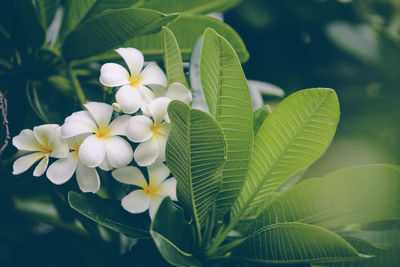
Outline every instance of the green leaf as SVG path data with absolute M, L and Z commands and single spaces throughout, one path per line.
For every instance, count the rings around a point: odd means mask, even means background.
M 149 1 L 140 1 L 136 7 L 139 7 L 156 10 L 165 13 L 181 12 L 192 13 L 207 14 L 215 12 L 221 12 L 229 9 L 233 7 L 238 4 L 242 0 L 198 0 L 194 1 L 182 0 L 167 0 L 169 1 L 161 0 L 153 0 Z
M 173 33 L 179 45 L 183 60 L 185 61 L 189 61 L 192 50 L 198 39 L 198 38 L 202 36 L 206 28 L 211 27 L 228 40 L 234 48 L 239 57 L 242 62 L 246 62 L 249 57 L 247 50 L 240 36 L 228 25 L 216 19 L 207 16 L 195 14 L 187 14 L 183 13 L 176 19 L 168 24 L 167 26 Z M 144 55 L 147 60 L 159 60 L 163 58 L 162 34 L 160 33 L 147 35 L 131 39 L 122 45 L 124 47 L 134 47 L 140 50 Z M 89 61 L 103 61 L 120 58 L 120 56 L 112 51 L 107 51 L 107 52 L 98 56 L 87 59 L 82 63 Z
M 227 159 L 223 168 L 222 177 L 222 186 L 216 202 L 216 216 L 219 217 L 228 212 L 241 190 L 247 171 L 253 144 L 253 136 L 252 105 L 246 79 L 239 60 L 233 48 L 226 39 L 219 35 L 212 29 L 208 28 L 204 34 L 200 58 L 200 80 L 211 115 L 218 121 L 225 135 L 227 147 Z
M 104 12 L 82 24 L 67 36 L 62 49 L 64 55 L 68 61 L 89 57 L 108 50 L 122 44 L 126 41 L 136 36 L 157 31 L 164 25 L 176 18 L 178 14 L 165 15 L 156 11 L 132 8 L 127 9 L 109 10 Z
M 256 135 L 259 129 L 268 116 L 270 115 L 271 111 L 270 107 L 267 105 L 261 107 L 260 108 L 253 112 L 253 129 L 254 135 Z
M 166 145 L 166 158 L 167 164 L 177 181 L 177 190 L 178 198 L 185 208 L 193 217 L 199 240 L 200 240 L 200 230 L 203 227 L 209 212 L 220 189 L 221 182 L 219 174 L 225 160 L 225 142 L 223 133 L 217 122 L 208 114 L 199 110 L 192 109 L 187 105 L 179 101 L 172 101 L 168 108 L 168 112 L 171 122 L 171 132 Z
M 231 257 L 246 261 L 271 264 L 286 264 L 315 263 L 334 262 L 360 259 L 362 257 L 352 246 L 339 236 L 332 232 L 320 227 L 301 223 L 283 223 L 277 224 L 269 225 L 260 229 L 246 238 L 244 242 L 238 246 Z
M 57 9 L 59 5 L 59 1 L 57 0 L 34 0 L 34 1 L 40 22 L 44 29 L 47 29 L 52 22 L 55 16 Z
M 185 221 L 183 211 L 178 206 L 173 203 L 169 197 L 166 197 L 162 202 L 151 225 L 150 232 L 155 243 L 162 256 L 171 264 L 175 266 L 200 266 L 200 263 L 194 258 L 192 253 L 190 252 L 194 242 L 192 225 Z
M 171 83 L 177 82 L 181 83 L 189 88 L 186 78 L 184 74 L 181 55 L 179 47 L 177 42 L 172 32 L 167 28 L 163 26 L 162 33 L 162 38 L 164 54 L 164 64 L 168 79 L 168 84 L 173 84 Z
M 238 199 L 235 203 L 231 214 L 234 221 L 258 215 L 255 212 L 260 211 L 260 205 L 270 198 L 274 191 L 278 188 L 290 177 L 299 171 L 305 169 L 321 156 L 330 143 L 334 135 L 339 118 L 339 106 L 337 97 L 334 91 L 330 89 L 307 89 L 295 93 L 283 100 L 262 124 L 255 138 L 254 146 L 248 173 L 243 187 Z
M 339 235 L 343 237 L 351 237 L 360 239 L 365 240 L 372 243 L 379 244 L 384 244 L 388 245 L 395 244 L 399 244 L 400 246 L 400 229 L 390 229 L 392 230 L 370 231 L 346 231 L 338 232 Z
M 331 267 L 345 267 L 349 266 L 354 267 L 375 267 L 379 266 L 390 267 L 396 267 L 400 266 L 400 246 L 381 247 L 374 245 L 367 241 L 351 237 L 347 237 L 346 240 L 348 242 L 356 249 L 361 253 L 370 255 L 374 255 L 374 257 L 369 259 L 363 259 L 359 261 L 355 262 L 354 261 L 348 262 L 343 262 L 324 265 Z
M 103 11 L 109 9 L 114 9 L 127 8 L 132 6 L 132 5 L 139 0 L 82 0 L 76 1 L 65 1 L 65 11 L 60 30 L 59 41 L 62 42 L 67 35 L 72 31 L 81 23 L 85 20 L 93 17 Z
M 317 225 L 328 228 L 336 228 L 347 225 L 400 218 L 400 170 L 394 166 L 388 165 L 367 165 L 349 168 L 334 172 L 322 178 L 307 179 L 289 190 L 276 199 L 267 207 L 265 211 L 256 218 L 255 230 L 267 224 L 271 224 L 283 222 L 300 222 Z
M 101 198 L 96 195 L 88 193 L 84 194 L 71 191 L 68 194 L 68 200 L 71 207 L 80 213 L 98 223 L 113 230 L 133 238 L 150 238 L 149 229 L 149 220 L 147 214 L 133 215 L 123 210 L 119 201 L 104 199 Z

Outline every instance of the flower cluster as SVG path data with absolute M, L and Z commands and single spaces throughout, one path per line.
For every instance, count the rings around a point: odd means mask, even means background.
M 33 173 L 34 176 L 40 176 L 46 173 L 47 178 L 53 183 L 58 185 L 66 182 L 75 174 L 79 188 L 84 192 L 96 193 L 100 188 L 100 179 L 96 168 L 108 171 L 112 170 L 112 176 L 119 182 L 136 186 L 141 188 L 130 193 L 122 199 L 122 205 L 128 212 L 139 213 L 148 210 L 152 218 L 164 196 L 169 196 L 176 201 L 176 181 L 174 177 L 169 178 L 170 172 L 165 163 L 165 147 L 170 128 L 167 110 L 168 104 L 173 100 L 180 100 L 190 104 L 192 98 L 191 93 L 183 84 L 177 83 L 168 84 L 166 76 L 156 63 L 150 63 L 143 69 L 144 59 L 142 53 L 134 48 L 120 48 L 115 51 L 120 54 L 127 66 L 129 71 L 119 64 L 107 63 L 101 67 L 100 81 L 104 86 L 118 88 L 115 96 L 116 102 L 111 105 L 99 102 L 89 102 L 84 105 L 86 110 L 75 112 L 66 118 L 63 125 L 49 124 L 34 127 L 33 130 L 26 129 L 13 138 L 13 145 L 24 155 L 15 161 L 13 167 L 13 174 L 17 175 L 23 173 L 40 160 Z M 148 182 L 137 167 L 130 166 L 133 159 L 138 166 L 147 167 L 148 173 Z M 50 157 L 57 159 L 48 167 Z M 138 144 L 133 152 L 131 142 Z

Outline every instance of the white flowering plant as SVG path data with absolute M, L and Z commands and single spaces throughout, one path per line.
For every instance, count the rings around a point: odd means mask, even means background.
M 67 188 L 69 207 L 78 212 L 67 211 L 66 226 L 94 236 L 96 241 L 117 245 L 123 251 L 132 251 L 141 265 L 206 266 L 251 266 L 255 265 L 344 266 L 372 266 L 385 261 L 385 255 L 398 251 L 389 247 L 380 247 L 367 238 L 361 226 L 367 223 L 400 219 L 400 167 L 392 165 L 364 165 L 336 171 L 321 178 L 306 179 L 302 176 L 305 170 L 321 156 L 332 141 L 339 119 L 339 102 L 334 90 L 323 88 L 301 90 L 285 98 L 273 111 L 266 105 L 254 110 L 248 83 L 241 66 L 245 54 L 235 42 L 231 44 L 218 29 L 207 28 L 192 55 L 189 82 L 183 68 L 181 48 L 172 28 L 160 26 L 177 17 L 134 8 L 115 11 L 124 13 L 114 17 L 112 11 L 107 11 L 82 24 L 70 34 L 64 36 L 64 55 L 67 60 L 76 60 L 95 55 L 101 50 L 85 34 L 85 27 L 104 24 L 103 18 L 121 18 L 140 11 L 159 18 L 147 23 L 158 29 L 164 68 L 156 62 L 145 63 L 146 55 L 140 49 L 126 46 L 116 49 L 112 58 L 116 55 L 121 57 L 123 65 L 112 62 L 102 64 L 97 76 L 106 96 L 102 101 L 87 99 L 70 65 L 68 70 L 82 108 L 65 117 L 62 124 L 45 124 L 21 131 L 12 138 L 12 144 L 19 150 L 13 162 L 12 174 L 19 176 L 34 166 L 33 176 L 46 177 L 54 185 Z M 78 44 L 77 37 L 88 43 L 86 48 L 71 50 Z M 139 254 L 141 245 L 147 250 L 144 256 Z M 111 59 L 105 53 L 95 59 Z M 42 111 L 37 110 L 39 116 L 43 116 Z

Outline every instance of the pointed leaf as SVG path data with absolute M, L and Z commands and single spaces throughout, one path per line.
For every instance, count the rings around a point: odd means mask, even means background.
M 68 200 L 71 207 L 80 213 L 98 223 L 113 230 L 133 238 L 150 238 L 149 229 L 149 224 L 150 222 L 147 215 L 145 214 L 134 215 L 127 212 L 122 208 L 120 202 L 115 200 L 103 199 L 94 194 L 88 193 L 84 194 L 70 191 L 68 194 Z
M 277 198 L 267 207 L 265 211 L 257 217 L 255 229 L 271 224 L 283 222 L 300 222 L 317 225 L 329 228 L 335 228 L 346 225 L 400 218 L 400 170 L 394 166 L 390 165 L 367 165 L 349 168 L 334 172 L 320 179 L 309 179 L 295 186 Z
M 265 204 L 266 200 L 290 177 L 299 171 L 305 169 L 321 156 L 330 143 L 334 135 L 339 118 L 339 106 L 337 97 L 334 91 L 330 89 L 307 89 L 295 93 L 283 100 L 268 117 L 259 129 L 256 137 L 248 173 L 243 187 L 238 199 L 235 203 L 231 214 L 235 221 L 249 217 L 256 216 L 261 204 Z
M 362 256 L 348 243 L 343 239 L 334 233 L 320 227 L 316 226 L 299 223 L 284 223 L 280 224 L 275 224 L 264 227 L 252 234 L 237 248 L 232 257 L 246 261 L 271 264 L 294 264 L 315 262 L 319 263 L 343 261 L 360 259 Z
M 183 212 L 178 206 L 173 203 L 169 197 L 166 197 L 162 202 L 151 225 L 150 233 L 156 245 L 164 259 L 174 266 L 200 266 L 199 262 L 195 259 L 190 251 L 193 246 L 193 236 L 192 225 L 186 222 L 184 218 Z
M 171 122 L 171 132 L 167 142 L 166 151 L 166 158 L 167 164 L 177 181 L 177 187 L 178 199 L 191 214 L 197 228 L 198 238 L 200 235 L 200 230 L 205 222 L 211 207 L 219 191 L 221 182 L 219 174 L 225 159 L 225 142 L 223 133 L 219 125 L 211 116 L 204 112 L 198 110 L 192 109 L 187 105 L 179 101 L 172 101 L 168 108 L 168 112 Z
M 247 50 L 242 40 L 235 30 L 228 25 L 216 19 L 207 16 L 195 14 L 189 14 L 183 13 L 176 19 L 167 25 L 169 29 L 173 32 L 179 45 L 183 60 L 185 61 L 189 61 L 192 50 L 198 39 L 204 32 L 206 28 L 211 27 L 228 40 L 234 48 L 242 63 L 243 62 L 247 61 L 249 57 Z M 134 47 L 140 50 L 144 55 L 147 60 L 159 60 L 163 58 L 162 34 L 160 33 L 143 36 L 131 39 L 122 45 L 124 47 Z M 82 62 L 93 61 L 103 61 L 120 58 L 118 54 L 108 50 L 106 53 L 90 58 Z
M 227 40 L 208 27 L 204 34 L 202 48 L 200 58 L 200 80 L 211 115 L 219 122 L 226 138 L 227 148 L 227 159 L 224 166 L 222 174 L 222 184 L 221 191 L 217 197 L 216 210 L 217 217 L 224 215 L 230 208 L 240 192 L 248 168 L 253 140 L 252 104 L 246 79 L 239 60 L 233 48 Z
M 103 52 L 122 44 L 126 41 L 136 36 L 157 31 L 164 25 L 176 18 L 178 14 L 165 15 L 156 11 L 133 8 L 116 10 L 108 10 L 83 23 L 67 36 L 62 49 L 64 55 L 69 61 L 89 57 Z
M 171 83 L 177 82 L 181 83 L 189 88 L 186 78 L 184 74 L 181 55 L 179 47 L 174 35 L 167 27 L 163 27 L 162 32 L 162 37 L 164 54 L 163 61 L 164 59 L 164 64 L 168 79 L 168 84 L 173 84 Z

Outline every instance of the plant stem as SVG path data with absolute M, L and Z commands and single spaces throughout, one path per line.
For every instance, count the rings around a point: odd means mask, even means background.
M 86 99 L 82 89 L 78 80 L 75 73 L 73 71 L 71 66 L 69 64 L 67 69 L 69 77 L 72 84 L 75 89 L 77 96 L 79 101 L 82 106 L 86 103 Z

